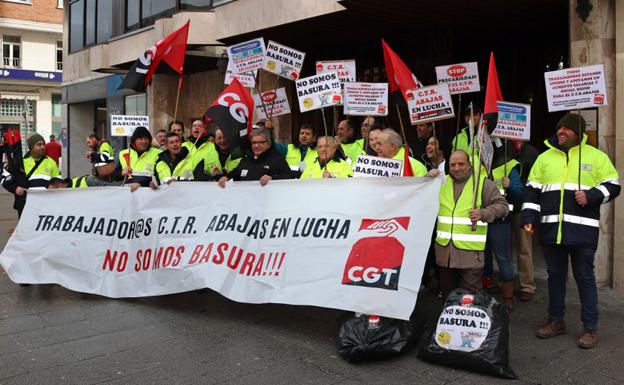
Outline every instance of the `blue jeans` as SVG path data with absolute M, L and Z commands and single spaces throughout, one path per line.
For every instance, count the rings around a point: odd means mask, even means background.
M 508 223 L 499 223 L 495 222 L 488 224 L 488 229 L 484 261 L 484 275 L 487 277 L 493 277 L 493 255 L 496 260 L 499 267 L 500 280 L 504 282 L 510 281 L 514 279 L 514 272 L 510 249 L 511 233 L 511 225 Z
M 556 245 L 542 245 L 548 269 L 549 305 L 549 317 L 554 320 L 563 320 L 565 312 L 565 299 L 568 268 L 568 255 L 570 257 L 574 278 L 578 288 L 581 305 L 581 319 L 585 328 L 595 330 L 598 324 L 597 289 L 594 272 L 594 259 L 595 249 L 587 247 Z

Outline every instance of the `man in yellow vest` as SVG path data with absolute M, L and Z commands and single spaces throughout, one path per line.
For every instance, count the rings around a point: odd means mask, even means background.
M 452 153 L 450 160 L 449 174 L 440 191 L 440 207 L 438 215 L 435 245 L 436 262 L 440 271 L 440 288 L 444 296 L 458 286 L 471 291 L 475 291 L 481 288 L 488 223 L 506 216 L 509 211 L 507 202 L 498 190 L 495 184 L 481 175 L 478 185 L 476 200 L 474 200 L 474 180 L 472 174 L 472 167 L 467 153 L 461 149 Z
M 342 158 L 340 153 L 336 151 L 338 145 L 334 137 L 328 136 L 323 136 L 318 139 L 317 146 L 318 156 L 309 167 L 306 167 L 301 176 L 301 179 L 315 178 L 344 178 L 351 177 L 353 173 L 351 166 L 344 158 Z
M 379 137 L 377 147 L 378 156 L 385 158 L 404 161 L 405 156 L 402 138 L 397 132 L 390 128 L 382 130 L 382 133 Z M 427 168 L 420 162 L 414 158 L 408 157 L 414 174 L 414 176 L 427 176 Z M 401 175 L 403 175 L 403 170 L 401 170 Z
M 219 127 L 215 132 L 215 142 L 214 144 L 218 154 L 219 162 L 221 169 L 224 174 L 228 173 L 235 169 L 242 159 L 243 158 L 243 154 L 242 150 L 238 147 L 231 149 L 229 148 L 229 144 L 222 131 Z
M 147 128 L 142 126 L 136 128 L 130 140 L 131 144 L 129 148 L 122 150 L 119 154 L 119 163 L 115 170 L 113 179 L 118 181 L 122 180 L 130 184 L 133 190 L 139 187 L 148 187 L 154 174 L 156 162 L 161 151 L 151 146 L 152 140 L 152 136 Z
M 180 138 L 177 134 L 173 132 L 166 133 L 166 150 L 161 152 L 158 156 L 155 168 L 155 177 L 154 186 L 149 186 L 155 187 L 164 183 L 170 183 L 175 180 L 194 180 L 194 164 L 189 157 L 189 152 L 186 147 L 182 147 Z
M 10 175 L 5 178 L 2 183 L 3 187 L 8 191 L 14 194 L 14 208 L 20 218 L 25 205 L 27 191 L 37 189 L 46 189 L 51 179 L 59 176 L 59 170 L 55 161 L 45 155 L 45 140 L 40 134 L 36 133 L 27 138 L 27 142 L 29 150 L 23 157 L 23 170 L 26 177 L 26 185 L 18 180 L 21 179 L 16 175 Z
M 360 138 L 360 134 L 351 121 L 347 119 L 344 119 L 337 125 L 336 138 L 340 141 L 342 149 L 347 158 L 347 161 L 354 165 L 356 164 L 357 158 L 364 151 L 364 139 Z
M 524 229 L 532 233 L 535 224 L 540 223 L 540 239 L 543 245 L 543 253 L 548 267 L 549 319 L 536 333 L 539 338 L 549 338 L 565 333 L 565 297 L 568 272 L 568 260 L 570 259 L 574 276 L 579 292 L 583 330 L 578 342 L 579 347 L 589 349 L 597 345 L 598 307 L 598 295 L 594 272 L 594 255 L 597 248 L 600 224 L 600 206 L 614 199 L 620 192 L 619 176 L 611 161 L 605 153 L 586 143 L 585 120 L 578 114 L 567 113 L 558 123 L 556 135 L 544 141 L 548 149 L 538 157 L 530 172 L 526 188 L 526 198 L 521 212 Z

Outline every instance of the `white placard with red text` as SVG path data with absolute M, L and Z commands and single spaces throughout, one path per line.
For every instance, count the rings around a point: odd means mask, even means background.
M 269 40 L 266 47 L 266 54 L 263 65 L 263 69 L 269 72 L 273 73 L 290 80 L 295 80 L 299 78 L 305 56 L 305 53 Z
M 449 88 L 449 92 L 451 95 L 464 93 L 479 92 L 480 88 L 478 68 L 478 62 L 470 62 L 443 66 L 439 66 L 435 67 L 438 84 L 448 84 Z
M 388 116 L 388 83 L 370 83 L 352 82 L 350 83 L 344 83 L 344 115 L 363 116 Z
M 250 88 L 254 88 L 256 83 L 257 70 L 252 71 L 243 73 L 235 74 L 232 69 L 232 62 L 228 60 L 228 64 L 225 76 L 224 84 L 228 85 L 232 82 L 234 78 L 237 78 L 240 83 L 245 87 Z
M 544 73 L 546 88 L 548 112 L 579 109 L 604 106 L 608 105 L 605 81 L 604 65 L 594 65 L 592 66 L 580 67 L 548 72 Z
M 227 52 L 229 60 L 232 64 L 232 70 L 235 74 L 248 72 L 262 68 L 265 56 L 265 46 L 263 38 L 254 39 L 227 47 Z
M 356 60 L 327 60 L 325 61 L 316 61 L 316 73 L 319 74 L 333 71 L 337 72 L 341 82 L 356 82 Z
M 440 178 L 350 178 L 344 179 L 273 180 L 264 188 L 257 182 L 232 182 L 223 189 L 211 182 L 176 183 L 156 191 L 143 187 L 133 193 L 125 187 L 30 191 L 21 220 L 0 256 L 0 264 L 13 282 L 39 284 L 57 283 L 72 290 L 115 298 L 154 296 L 210 288 L 235 301 L 253 303 L 281 303 L 334 308 L 407 320 L 414 309 L 439 203 Z M 319 196 L 332 197 L 316 205 Z
M 262 93 L 262 100 L 260 94 L 254 94 L 253 96 L 256 116 L 258 120 L 263 120 L 268 118 L 267 115 L 274 117 L 288 114 L 291 112 L 285 88 L 280 88 L 276 90 L 270 90 Z
M 342 104 L 343 99 L 341 89 L 341 84 L 337 72 L 329 72 L 300 79 L 296 81 L 296 90 L 299 102 L 300 112 L 305 112 L 330 106 Z
M 454 117 L 454 110 L 452 101 L 447 84 L 440 84 L 431 86 L 408 90 L 406 93 L 408 109 L 410 117 L 410 121 L 412 125 L 429 122 L 442 120 Z

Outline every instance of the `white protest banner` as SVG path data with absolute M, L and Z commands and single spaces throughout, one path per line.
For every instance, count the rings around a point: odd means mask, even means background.
M 256 182 L 233 182 L 223 189 L 210 182 L 179 183 L 154 191 L 145 187 L 133 193 L 127 188 L 116 187 L 31 191 L 18 226 L 0 256 L 0 264 L 11 279 L 19 283 L 56 283 L 76 291 L 117 298 L 165 295 L 208 287 L 235 301 L 253 303 L 281 303 L 335 308 L 407 320 L 414 308 L 438 207 L 441 181 L 429 178 L 351 178 L 272 181 L 263 188 Z M 332 196 L 321 204 L 311 204 L 320 196 Z
M 269 40 L 269 41 L 266 47 L 266 55 L 263 64 L 263 69 L 270 72 L 290 80 L 294 80 L 298 79 L 303 63 L 305 57 L 305 53 L 296 50 Z
M 344 115 L 367 116 L 388 116 L 388 83 L 367 83 L 353 82 L 351 83 L 344 83 Z
M 111 115 L 111 136 L 131 136 L 136 128 L 140 126 L 147 127 L 145 128 L 149 129 L 149 116 L 116 115 Z
M 453 105 L 447 84 L 442 84 L 408 90 L 406 93 L 407 99 L 407 103 L 410 116 L 410 121 L 412 125 L 441 120 L 454 117 L 454 112 Z
M 236 77 L 243 87 L 251 88 L 255 88 L 256 80 L 257 70 L 255 70 L 248 72 L 236 74 L 233 72 L 232 65 L 233 65 L 231 61 L 228 61 L 228 63 L 224 81 L 224 84 L 229 85 Z
M 297 80 L 296 87 L 300 110 L 302 112 L 323 108 L 329 106 L 341 104 L 342 102 L 341 84 L 337 72 L 328 72 Z
M 262 93 L 262 99 L 261 99 L 260 94 L 254 94 L 253 96 L 256 115 L 258 119 L 262 120 L 268 118 L 265 111 L 273 117 L 288 114 L 291 112 L 285 89 L 286 88 L 278 88 L 280 89 L 267 91 Z M 265 102 L 263 108 L 262 100 Z
M 367 155 L 361 155 L 357 157 L 356 165 L 353 168 L 354 172 L 353 177 L 402 177 L 402 161 L 398 160 L 390 159 Z
M 337 72 L 341 82 L 356 82 L 356 60 L 331 60 L 329 61 L 316 61 L 316 73 L 319 74 L 335 71 Z
M 230 46 L 227 49 L 228 58 L 232 63 L 232 69 L 235 74 L 248 72 L 254 70 L 261 69 L 263 65 L 265 53 L 265 47 L 263 38 L 258 38 Z
M 448 84 L 450 94 L 458 94 L 476 92 L 480 92 L 480 87 L 478 69 L 478 62 L 471 62 L 442 66 L 435 67 L 438 84 Z
M 514 103 L 503 101 L 497 101 L 498 111 L 498 118 L 496 127 L 492 134 L 492 137 L 504 138 L 513 140 L 530 141 L 530 136 L 531 106 L 527 104 Z
M 546 88 L 548 112 L 566 110 L 571 110 L 592 107 L 607 106 L 607 96 L 605 82 L 604 65 L 594 65 L 592 66 L 580 67 L 548 72 L 544 73 Z

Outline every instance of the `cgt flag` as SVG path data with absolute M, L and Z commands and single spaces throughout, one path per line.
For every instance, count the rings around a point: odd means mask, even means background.
M 204 120 L 205 124 L 214 123 L 221 129 L 228 144 L 231 149 L 235 148 L 238 144 L 239 138 L 250 134 L 252 126 L 254 106 L 253 98 L 247 89 L 241 85 L 237 78 L 234 78 L 231 83 L 218 97 L 207 110 L 204 114 Z
M 397 91 L 400 91 L 403 97 L 403 101 L 407 102 L 406 90 L 422 87 L 422 83 L 417 79 L 407 66 L 400 58 L 386 43 L 382 38 L 382 44 L 385 64 L 390 91 L 391 94 L 396 94 Z
M 152 77 L 157 70 L 164 72 L 173 71 L 181 76 L 183 72 L 189 26 L 190 21 L 187 21 L 183 26 L 166 37 L 143 53 L 137 60 L 130 69 L 118 89 L 131 89 L 137 92 L 144 92 L 151 81 Z M 158 68 L 162 61 L 170 68 Z
M 493 52 L 491 52 L 490 59 L 484 106 L 484 110 L 482 122 L 480 129 L 485 127 L 490 135 L 496 127 L 498 118 L 498 110 L 497 101 L 504 101 L 499 83 L 495 61 Z

